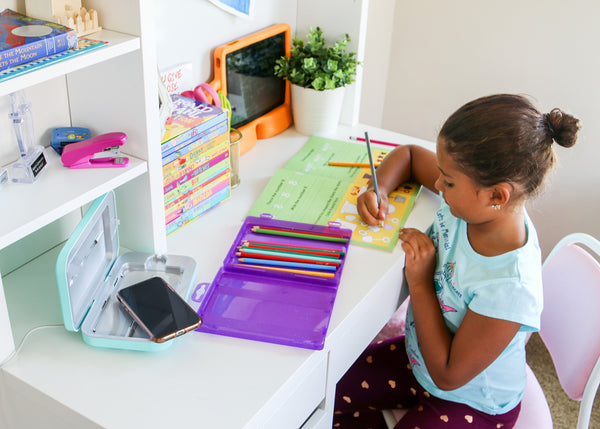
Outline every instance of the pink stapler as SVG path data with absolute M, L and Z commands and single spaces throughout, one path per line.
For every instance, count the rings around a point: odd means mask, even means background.
M 91 168 L 114 168 L 127 166 L 129 162 L 129 158 L 120 155 L 120 148 L 127 139 L 127 135 L 122 132 L 112 132 L 99 135 L 86 140 L 66 145 L 63 149 L 61 160 L 65 166 L 72 169 Z

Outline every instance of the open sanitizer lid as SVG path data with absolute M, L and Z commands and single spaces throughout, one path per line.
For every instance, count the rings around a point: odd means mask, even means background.
M 58 256 L 56 271 L 64 323 L 67 330 L 78 331 L 87 313 L 94 301 L 94 297 L 98 290 L 111 280 L 106 277 L 118 255 L 119 243 L 115 196 L 112 191 L 95 200 L 75 229 Z

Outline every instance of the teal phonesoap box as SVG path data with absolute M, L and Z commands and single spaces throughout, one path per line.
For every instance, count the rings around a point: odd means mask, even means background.
M 56 272 L 59 295 L 65 328 L 70 331 L 81 332 L 84 341 L 92 346 L 145 351 L 158 351 L 170 347 L 177 338 L 161 343 L 153 342 L 142 328 L 138 326 L 118 301 L 116 294 L 121 289 L 154 276 L 161 277 L 187 301 L 191 292 L 196 272 L 196 264 L 193 258 L 187 256 L 169 255 L 160 255 L 138 252 L 130 252 L 119 255 L 118 219 L 114 192 L 110 191 L 93 202 L 60 252 L 56 264 Z

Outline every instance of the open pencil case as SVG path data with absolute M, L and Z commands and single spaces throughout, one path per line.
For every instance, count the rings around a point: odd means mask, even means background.
M 117 292 L 123 288 L 155 276 L 161 277 L 177 292 L 187 300 L 196 273 L 196 264 L 193 258 L 187 256 L 169 255 L 160 255 L 138 252 L 128 252 L 119 256 L 118 222 L 114 192 L 110 191 L 94 201 L 61 250 L 57 259 L 56 272 L 59 294 L 65 329 L 76 332 L 80 331 L 85 342 L 93 346 L 144 351 L 156 351 L 165 349 L 172 345 L 178 338 L 161 343 L 153 342 L 141 327 L 139 327 L 122 307 L 116 296 Z
M 333 306 L 342 272 L 352 230 L 340 228 L 337 223 L 325 226 L 276 220 L 267 215 L 259 217 L 247 217 L 216 276 L 208 288 L 204 285 L 198 285 L 194 294 L 194 299 L 201 302 L 197 311 L 204 321 L 198 331 L 313 349 L 323 348 Z M 267 247 L 302 248 L 300 258 L 304 260 L 306 248 L 313 248 L 316 253 L 338 252 L 338 261 L 334 270 L 329 270 L 263 265 L 255 263 L 241 263 L 240 259 L 246 260 L 245 254 L 238 255 L 240 246 L 245 242 L 268 243 Z M 295 233 L 339 237 L 342 241 L 328 241 L 329 239 L 312 239 L 301 237 L 263 234 L 253 231 L 253 227 L 282 229 Z M 290 255 L 292 259 L 297 259 L 296 254 Z

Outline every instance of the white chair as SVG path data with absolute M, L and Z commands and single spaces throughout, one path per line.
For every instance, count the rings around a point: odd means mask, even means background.
M 550 354 L 562 388 L 569 397 L 580 402 L 577 429 L 588 429 L 594 400 L 600 381 L 600 241 L 586 234 L 576 233 L 567 236 L 558 242 L 546 259 L 543 265 L 544 307 L 541 319 L 540 337 Z M 551 415 L 544 393 L 535 376 L 528 365 L 527 370 L 527 385 L 522 401 L 520 414 L 514 429 L 544 429 L 553 427 Z M 402 410 L 385 410 L 384 414 L 388 427 L 392 428 L 402 417 Z

